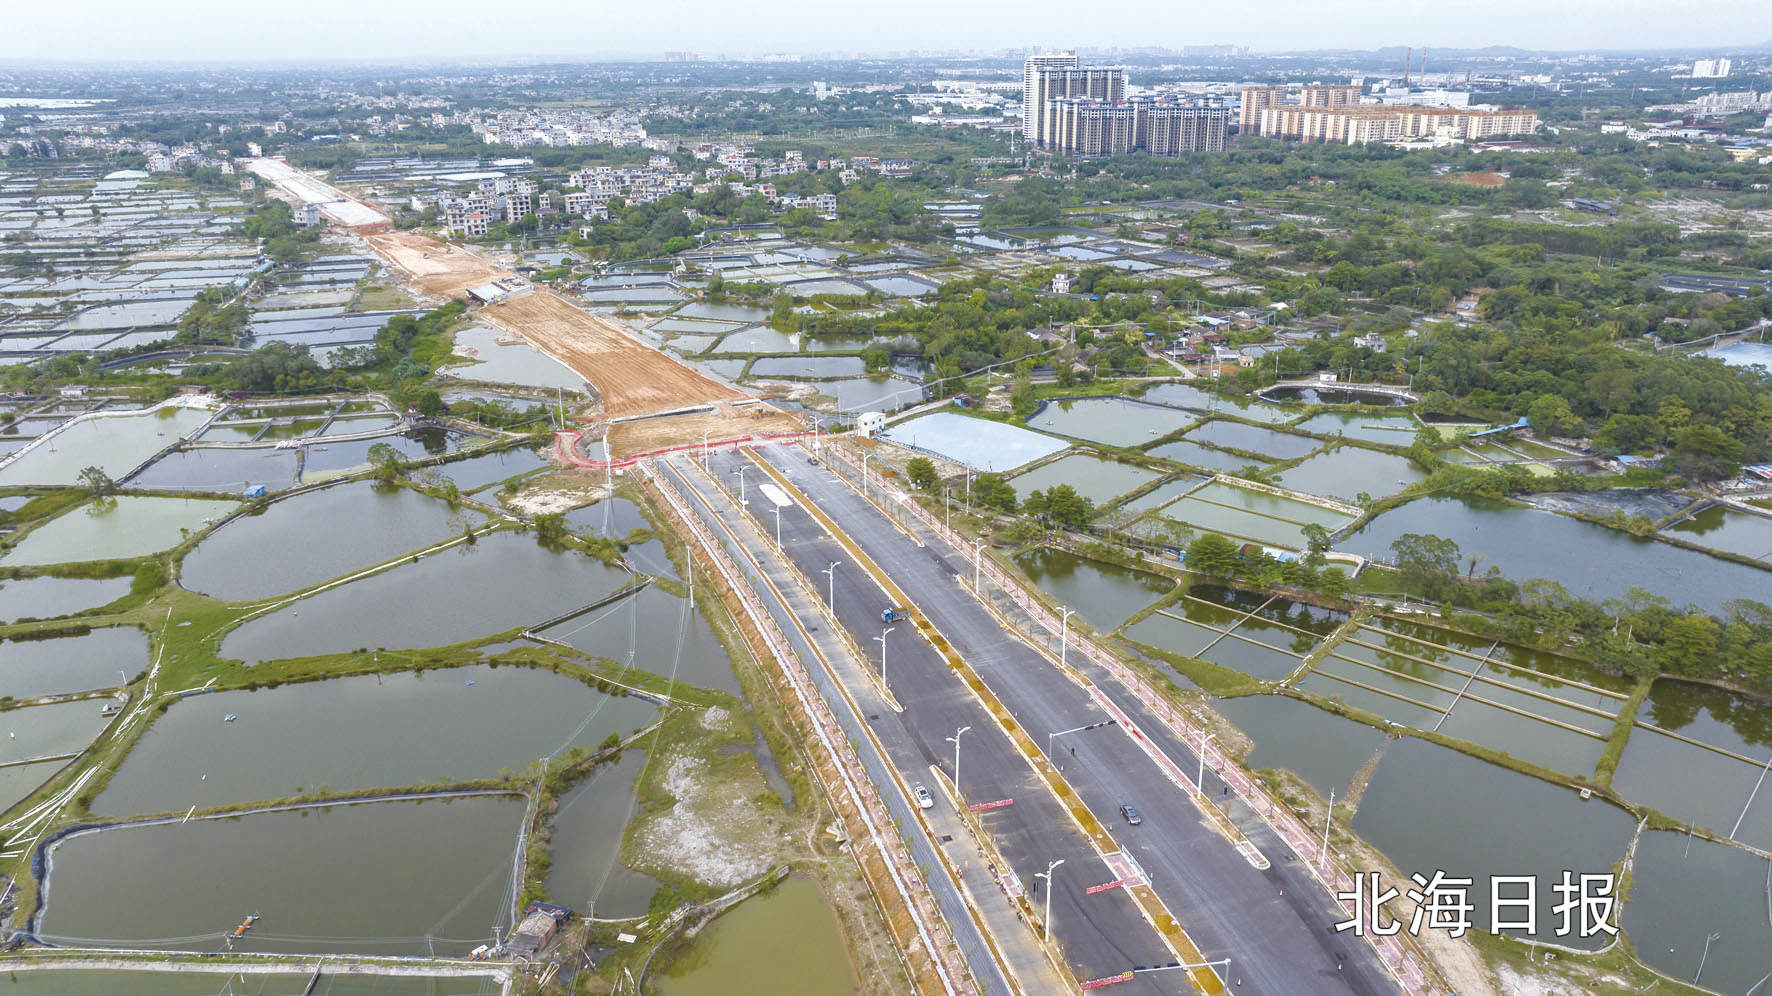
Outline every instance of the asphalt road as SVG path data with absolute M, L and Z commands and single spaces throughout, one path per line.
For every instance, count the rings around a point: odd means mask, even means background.
M 1226 980 L 1238 994 L 1394 994 L 1398 988 L 1367 943 L 1332 929 L 1343 916 L 1330 898 L 1264 823 L 1242 820 L 1251 839 L 1273 863 L 1266 872 L 1253 867 L 1205 819 L 1185 792 L 1168 780 L 1131 737 L 1115 725 L 1059 738 L 1053 759 L 1089 807 L 1150 876 L 1152 886 L 1209 959 L 1231 958 Z M 969 575 L 968 559 L 932 538 L 921 548 L 825 467 L 811 467 L 799 449 L 768 447 L 756 450 L 832 517 L 957 648 L 1035 739 L 1107 718 L 1086 693 L 1028 645 L 1006 634 L 996 619 L 957 584 L 956 575 Z M 961 685 L 907 623 L 889 637 L 888 678 L 923 746 L 952 774 L 952 756 L 944 739 L 956 725 L 982 725 L 957 708 Z M 1112 879 L 1100 862 L 1067 860 L 1055 899 L 1055 920 L 1062 935 L 1066 921 L 1081 914 L 1104 925 L 1106 936 L 1121 936 L 1118 917 L 1101 899 L 1121 891 L 1081 896 L 1090 876 Z M 963 791 L 974 801 L 1034 780 L 1012 748 L 986 753 L 968 740 L 962 761 Z M 846 556 L 803 509 L 782 509 L 781 534 L 808 577 Z M 860 570 L 838 568 L 838 614 L 863 646 L 876 647 L 885 595 L 871 581 L 852 593 L 842 583 Z M 1193 771 L 1198 757 L 1103 672 L 1089 676 L 1183 768 Z M 1044 868 L 1051 830 L 1024 822 L 1003 829 L 1004 850 L 1023 877 Z M 1108 948 L 1131 959 L 1113 970 L 1160 964 L 1167 956 Z M 774 526 L 772 504 L 753 491 L 751 509 Z M 1140 827 L 1125 826 L 1117 810 L 1131 804 L 1145 815 Z M 1161 991 L 1185 991 L 1180 973 L 1164 973 Z M 1205 791 L 1218 797 L 1224 786 L 1208 772 Z M 720 465 L 730 474 L 743 458 L 728 455 Z M 751 486 L 761 482 L 759 470 L 747 473 Z
M 1044 908 L 1047 888 L 1033 877 L 1061 858 L 1051 898 L 1053 932 L 1073 973 L 1082 981 L 1172 962 L 1174 956 L 1123 889 L 1086 896 L 1085 889 L 1116 878 L 1077 826 L 980 703 L 907 621 L 887 637 L 887 678 L 904 713 L 884 709 L 866 716 L 870 727 L 886 747 L 893 764 L 913 783 L 929 783 L 928 768 L 936 765 L 952 778 L 955 752 L 948 740 L 961 727 L 972 727 L 961 739 L 961 786 L 967 802 L 1013 800 L 1013 804 L 976 814 L 1033 903 Z M 789 557 L 819 592 L 832 591 L 824 568 L 835 561 L 835 614 L 877 665 L 885 593 L 802 507 L 782 508 L 781 533 Z M 735 476 L 741 466 L 750 466 L 743 491 L 761 531 L 774 536 L 774 506 L 761 490 L 762 471 L 731 452 L 711 456 L 712 471 L 723 476 L 734 495 L 741 491 Z M 1141 977 L 1114 987 L 1118 992 L 1171 993 L 1191 991 L 1181 972 Z

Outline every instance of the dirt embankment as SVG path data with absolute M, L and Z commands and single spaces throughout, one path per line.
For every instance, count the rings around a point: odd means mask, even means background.
M 603 400 L 605 417 L 615 422 L 745 399 L 745 393 L 709 378 L 633 336 L 618 320 L 589 312 L 553 292 L 538 288 L 480 309 L 476 316 L 505 332 L 514 333 L 573 370 L 592 385 Z M 475 252 L 410 233 L 391 233 L 368 238 L 369 245 L 423 295 L 462 298 L 469 288 L 513 275 Z M 626 431 L 610 440 L 612 453 L 623 455 L 699 440 L 705 431 L 713 438 L 734 438 L 755 431 L 794 431 L 800 425 L 780 413 L 759 421 L 720 406 L 718 416 L 698 415 L 685 422 L 676 418 L 650 420 L 647 426 Z

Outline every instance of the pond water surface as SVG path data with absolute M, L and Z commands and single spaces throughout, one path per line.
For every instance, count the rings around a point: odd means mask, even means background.
M 505 767 L 515 771 L 573 745 L 593 748 L 612 731 L 626 736 L 655 719 L 657 708 L 641 698 L 607 696 L 575 679 L 539 668 L 483 665 L 422 672 L 363 676 L 194 696 L 179 701 L 156 720 L 93 805 L 94 812 L 116 816 L 199 808 L 324 791 L 338 792 L 494 777 Z M 328 735 L 314 737 L 316 723 L 323 723 Z
M 487 941 L 508 897 L 518 830 L 526 808 L 521 797 L 483 796 L 456 799 L 370 803 L 116 828 L 64 838 L 53 847 L 40 928 L 44 937 L 61 943 L 203 951 L 226 951 L 225 936 L 250 913 L 262 917 L 236 948 L 248 952 L 355 952 L 390 955 L 462 954 Z

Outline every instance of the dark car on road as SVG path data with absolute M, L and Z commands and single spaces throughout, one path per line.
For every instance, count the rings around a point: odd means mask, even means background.
M 1120 812 L 1130 826 L 1139 826 L 1142 822 L 1142 817 L 1138 810 L 1130 805 L 1121 805 Z

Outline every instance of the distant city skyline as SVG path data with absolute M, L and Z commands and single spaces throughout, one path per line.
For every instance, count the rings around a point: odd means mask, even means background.
M 173 0 L 155 5 L 121 0 L 68 0 L 57 4 L 19 4 L 6 11 L 0 59 L 40 61 L 138 61 L 211 62 L 538 58 L 566 61 L 619 57 L 655 58 L 667 51 L 689 51 L 708 58 L 817 53 L 871 55 L 910 51 L 999 51 L 1007 49 L 1127 48 L 1222 44 L 1248 46 L 1257 53 L 1405 46 L 1456 49 L 1504 46 L 1543 51 L 1707 49 L 1721 56 L 1772 40 L 1772 6 L 1761 0 L 1718 0 L 1705 6 L 1703 17 L 1688 17 L 1664 0 L 1492 0 L 1480 9 L 1360 0 L 1329 6 L 1281 0 L 1253 0 L 1233 5 L 1179 5 L 1163 0 L 1124 0 L 1100 18 L 1077 18 L 1074 6 L 1045 0 L 961 4 L 912 0 L 883 5 L 843 5 L 784 0 L 762 7 L 711 0 L 687 0 L 653 11 L 604 4 L 515 12 L 457 0 L 369 2 L 315 0 L 299 5 L 245 7 L 221 0 Z

